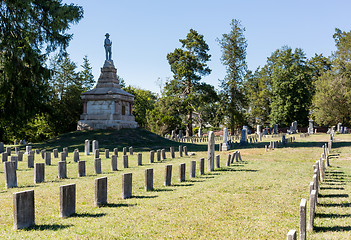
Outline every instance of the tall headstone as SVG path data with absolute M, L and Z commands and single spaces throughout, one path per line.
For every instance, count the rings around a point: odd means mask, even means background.
M 220 150 L 222 151 L 226 151 L 230 149 L 229 145 L 228 144 L 228 130 L 229 129 L 225 128 L 223 130 L 223 141 L 222 146 Z
M 29 154 L 30 151 L 32 151 L 32 146 L 26 146 L 26 150 L 25 154 Z M 1 152 L 1 142 L 0 144 L 0 154 Z
M 215 143 L 214 132 L 212 131 L 211 130 L 208 134 L 208 146 L 207 161 L 208 171 L 214 171 L 214 167 Z
M 131 147 L 133 146 L 129 147 L 129 154 L 132 155 L 133 155 L 133 147 Z
M 103 177 L 95 179 L 95 198 L 94 203 L 96 207 L 99 207 L 107 204 L 107 177 Z
M 243 128 L 241 132 L 241 136 L 240 143 L 241 145 L 245 145 L 248 144 L 247 135 L 247 129 Z
M 172 171 L 172 165 L 166 165 L 165 168 L 165 177 L 164 186 L 169 186 L 171 185 Z
M 2 157 L 2 162 L 7 162 L 8 160 L 8 154 L 6 152 L 2 152 L 4 153 L 1 153 Z
M 53 152 L 53 154 L 54 158 L 58 158 L 59 157 L 58 154 L 58 149 L 54 149 Z
M 191 165 L 190 174 L 190 178 L 195 178 L 196 174 L 196 161 L 191 161 L 190 167 Z
M 153 189 L 153 169 L 146 169 L 145 172 L 145 191 L 152 191 Z
M 172 159 L 176 157 L 175 156 L 174 147 L 170 147 L 170 154 Z
M 28 154 L 27 157 L 27 167 L 30 168 L 34 168 L 34 155 Z
M 5 151 L 4 144 L 3 142 L 0 142 L 0 153 L 3 153 Z
M 93 140 L 92 143 L 92 152 L 95 153 L 95 150 L 98 149 L 99 149 L 99 145 L 97 140 Z
M 152 150 L 150 152 L 150 163 L 153 163 L 154 162 L 154 158 L 155 152 L 156 151 Z
M 300 240 L 306 240 L 306 222 L 307 224 L 306 218 L 306 214 L 307 200 L 305 199 L 301 199 L 300 206 Z
M 84 150 L 85 155 L 90 155 L 90 140 L 86 139 L 88 140 L 85 140 L 85 152 Z
M 111 170 L 113 171 L 117 171 L 117 156 L 116 155 L 112 155 L 111 160 Z
M 94 164 L 95 174 L 101 174 L 101 158 L 97 158 L 94 160 Z
M 45 152 L 45 164 L 47 165 L 51 165 L 51 152 L 47 152 L 49 151 Z
M 124 168 L 128 168 L 129 167 L 128 160 L 128 155 L 123 155 L 123 166 Z
M 74 162 L 78 162 L 79 160 L 79 153 L 78 149 L 75 149 L 73 153 L 73 160 Z
M 309 120 L 308 134 L 314 134 L 314 124 L 313 120 Z
M 4 162 L 4 168 L 5 180 L 5 184 L 6 188 L 12 188 L 17 187 L 17 179 L 16 168 L 16 164 L 17 163 L 9 161 L 11 162 Z
M 122 199 L 130 198 L 132 195 L 132 173 L 126 173 L 122 175 Z
M 179 166 L 179 180 L 180 182 L 184 182 L 185 180 L 186 165 L 185 163 L 181 163 Z
M 142 153 L 138 153 L 137 156 L 137 166 L 141 166 L 142 164 Z
M 205 159 L 203 158 L 201 158 L 199 164 L 199 175 L 204 175 L 205 161 Z
M 78 177 L 82 177 L 86 175 L 85 162 L 86 161 L 78 161 Z
M 76 185 L 74 184 L 68 184 L 70 185 L 66 185 L 60 186 L 60 195 L 59 200 L 60 198 L 59 213 L 59 217 L 64 218 L 68 217 L 75 213 L 76 205 Z
M 109 149 L 105 149 L 105 157 L 106 159 L 110 158 L 109 155 Z
M 22 229 L 27 228 L 35 224 L 35 215 L 34 194 L 34 190 L 26 190 L 28 191 L 16 192 L 18 193 L 13 193 L 13 207 L 14 225 L 14 229 Z
M 45 164 L 43 163 L 37 163 L 35 164 L 34 173 L 34 183 L 40 183 L 45 181 Z
M 63 179 L 67 178 L 67 171 L 66 162 L 64 161 L 59 161 L 58 164 L 58 178 Z

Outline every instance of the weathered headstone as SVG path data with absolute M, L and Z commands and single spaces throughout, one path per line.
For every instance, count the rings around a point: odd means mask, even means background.
M 66 161 L 59 161 L 58 164 L 58 178 L 63 179 L 67 178 L 67 170 Z
M 87 175 L 86 174 L 85 161 L 78 161 L 78 177 L 82 177 Z
M 58 149 L 54 149 L 53 152 L 54 158 L 58 158 L 59 157 L 58 154 Z
M 95 174 L 101 174 L 101 158 L 97 158 L 94 160 L 94 164 Z
M 103 177 L 95 179 L 95 196 L 94 203 L 96 207 L 99 207 L 107 204 L 107 177 Z
M 17 170 L 18 164 L 18 157 L 16 156 L 10 156 L 10 161 L 16 164 L 15 165 L 16 170 Z
M 84 151 L 85 155 L 90 155 L 90 140 L 86 139 L 88 140 L 85 140 L 85 147 Z
M 129 154 L 132 155 L 133 155 L 133 147 L 131 147 L 133 146 L 129 147 Z
M 122 199 L 130 198 L 132 195 L 132 173 L 126 173 L 122 175 Z
M 188 153 L 187 146 L 184 146 L 183 149 L 185 157 L 186 156 L 188 156 Z
M 191 161 L 190 168 L 191 166 L 190 173 L 190 178 L 195 178 L 196 174 L 196 161 Z
M 142 164 L 142 153 L 138 153 L 137 156 L 137 166 L 141 166 Z
M 174 147 L 170 147 L 170 154 L 172 159 L 176 157 L 175 156 Z
M 44 149 L 45 150 L 41 150 L 41 156 L 43 160 L 45 160 L 45 156 L 46 150 Z
M 36 163 L 34 169 L 34 183 L 40 183 L 45 181 L 45 164 L 43 163 Z
M 179 148 L 179 156 L 182 157 L 183 157 L 183 146 L 180 145 Z
M 212 131 L 211 130 L 208 134 L 208 146 L 207 161 L 208 171 L 214 171 L 214 161 L 215 147 L 215 143 L 214 132 Z
M 229 167 L 231 163 L 231 156 L 229 153 L 227 160 L 226 166 Z
M 185 180 L 186 165 L 185 163 L 181 163 L 179 166 L 179 180 L 180 182 L 184 182 Z
M 2 154 L 1 152 L 2 158 L 2 162 L 7 162 L 8 160 L 8 156 L 7 152 L 3 152 Z
M 30 168 L 34 168 L 34 155 L 28 154 L 27 157 L 27 167 Z
M 95 149 L 94 154 L 94 158 L 99 158 L 99 149 Z
M 20 152 L 20 147 L 15 147 L 15 154 L 19 155 L 18 154 L 19 150 Z
M 155 152 L 156 151 L 152 150 L 150 152 L 150 163 L 153 163 L 154 162 L 154 158 Z
M 111 160 L 111 167 L 112 171 L 117 171 L 117 156 L 116 155 L 112 155 Z
M 74 162 L 78 162 L 79 160 L 79 153 L 78 149 L 75 149 L 73 153 L 73 160 Z
M 309 120 L 308 134 L 314 134 L 314 121 L 313 120 Z
M 216 155 L 216 168 L 220 168 L 220 155 Z
M 128 168 L 129 167 L 128 160 L 128 155 L 123 155 L 123 166 L 124 168 Z
M 166 153 L 165 149 L 161 149 L 162 160 L 165 160 L 166 158 Z
M 165 168 L 165 177 L 164 186 L 171 186 L 172 170 L 172 165 L 166 165 Z
M 109 149 L 105 149 L 105 158 L 108 159 L 109 157 Z
M 63 152 L 61 152 L 60 155 L 60 160 L 62 161 L 66 161 L 66 154 Z
M 68 184 L 70 185 L 66 185 L 60 186 L 60 198 L 59 213 L 59 217 L 64 218 L 68 217 L 74 214 L 75 214 L 76 202 L 76 185 L 74 184 Z
M 5 184 L 6 188 L 12 188 L 17 187 L 17 180 L 16 167 L 16 163 L 11 161 L 9 162 L 4 162 L 4 166 Z
M 205 159 L 203 158 L 201 158 L 199 164 L 199 175 L 204 175 L 205 163 Z
M 35 215 L 34 194 L 34 190 L 26 190 L 28 191 L 16 192 L 18 193 L 13 193 L 13 207 L 14 225 L 14 229 L 22 229 L 27 228 L 35 224 Z
M 146 169 L 145 172 L 145 191 L 152 191 L 153 189 L 153 169 Z
M 225 128 L 223 130 L 223 140 L 222 147 L 219 149 L 222 151 L 226 151 L 230 149 L 230 148 L 228 144 L 228 130 L 229 129 Z
M 113 153 L 114 151 L 114 156 L 115 154 L 118 158 L 118 148 L 114 148 Z
M 306 210 L 307 200 L 305 199 L 301 199 L 300 206 L 300 240 L 306 240 Z
M 26 149 L 25 154 L 29 154 L 30 151 L 32 151 L 32 146 L 26 146 Z M 1 154 L 1 149 L 0 152 Z M 1 147 L 0 146 L 0 148 L 1 148 Z
M 67 155 L 65 156 L 68 157 L 68 147 L 64 147 L 66 148 L 63 148 L 63 152 Z
M 0 153 L 3 153 L 5 151 L 4 144 L 3 142 L 0 142 Z
M 11 156 L 11 147 L 6 147 L 6 152 L 8 156 Z
M 244 145 L 248 144 L 247 137 L 247 129 L 242 129 L 241 134 L 240 144 L 243 145 Z
M 278 124 L 274 124 L 273 127 L 273 134 L 278 134 Z
M 316 190 L 312 190 L 311 195 L 310 193 L 309 206 L 310 204 L 309 216 L 308 229 L 309 231 L 313 231 L 314 225 L 315 208 L 316 202 Z
M 99 145 L 97 140 L 93 140 L 92 143 L 92 152 L 95 153 L 95 150 L 98 149 L 99 149 Z
M 123 155 L 127 155 L 127 147 L 123 147 Z
M 51 165 L 51 152 L 45 152 L 45 164 L 47 165 Z

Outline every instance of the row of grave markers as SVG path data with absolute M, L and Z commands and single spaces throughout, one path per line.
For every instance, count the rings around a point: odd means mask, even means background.
M 20 229 L 27 228 L 35 224 L 35 213 L 34 194 L 34 190 L 29 190 L 25 191 L 19 192 L 13 194 L 13 203 L 14 225 L 14 229 Z M 71 216 L 76 213 L 76 184 L 60 185 L 59 203 L 59 217 L 64 218 Z M 107 204 L 107 177 L 101 177 L 94 180 L 95 181 L 94 205 L 98 208 Z M 132 173 L 122 174 L 122 199 L 126 199 L 132 197 Z M 145 169 L 145 184 L 144 182 L 145 191 L 151 191 L 154 189 L 153 184 L 153 179 L 154 173 L 152 168 Z M 164 186 L 171 186 L 172 170 L 173 165 L 165 165 L 164 182 Z M 186 164 L 182 162 L 179 166 L 179 181 L 183 183 L 186 179 Z M 227 167 L 228 166 L 235 161 L 242 161 L 241 156 L 239 151 L 236 151 L 232 156 L 228 155 Z M 190 166 L 191 167 L 190 174 L 190 178 L 196 178 L 196 161 L 191 161 Z M 201 158 L 199 162 L 199 175 L 204 175 L 205 159 Z M 220 156 L 216 154 L 216 168 L 220 168 Z M 208 172 L 213 171 L 209 163 L 208 168 Z
M 321 154 L 321 158 L 313 165 L 313 169 L 314 173 L 313 176 L 312 181 L 309 186 L 310 195 L 309 200 L 309 218 L 307 223 L 307 199 L 301 199 L 300 206 L 300 235 L 299 233 L 300 240 L 306 240 L 306 230 L 313 231 L 314 227 L 315 210 L 317 205 L 318 200 L 318 196 L 320 183 L 324 181 L 325 175 L 325 169 L 330 166 L 329 161 L 329 155 L 331 151 L 332 143 L 330 139 L 328 143 L 326 143 L 322 146 L 323 150 Z M 290 230 L 287 235 L 287 240 L 296 240 L 296 230 Z

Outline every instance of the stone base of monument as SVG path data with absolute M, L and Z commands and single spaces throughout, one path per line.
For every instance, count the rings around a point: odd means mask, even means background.
M 112 60 L 106 60 L 103 67 L 101 70 L 101 74 L 95 88 L 82 94 L 81 97 L 83 101 L 84 110 L 77 125 L 77 130 L 109 129 L 135 128 L 139 127 L 132 112 L 132 109 L 134 101 L 134 95 L 122 90 L 117 77 L 117 71 Z
M 230 149 L 230 147 L 227 143 L 223 143 L 222 145 L 222 149 L 220 150 L 225 151 L 231 150 Z

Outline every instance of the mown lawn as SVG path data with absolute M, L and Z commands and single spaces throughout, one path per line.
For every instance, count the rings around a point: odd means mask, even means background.
M 314 162 L 320 157 L 322 144 L 328 140 L 328 135 L 322 133 L 302 139 L 296 134 L 296 142 L 266 153 L 261 142 L 246 148 L 240 148 L 243 161 L 226 167 L 227 154 L 232 152 L 216 152 L 221 157 L 221 167 L 210 173 L 205 165 L 206 174 L 200 177 L 196 171 L 196 178 L 189 179 L 190 162 L 207 156 L 206 144 L 188 144 L 189 152 L 194 151 L 196 155 L 180 158 L 177 152 L 175 159 L 170 159 L 169 146 L 176 146 L 180 145 L 158 137 L 155 144 L 147 141 L 147 146 L 143 147 L 142 140 L 135 145 L 126 137 L 125 145 L 121 142 L 109 140 L 108 144 L 101 140 L 106 132 L 98 132 L 100 148 L 109 148 L 111 152 L 114 146 L 119 146 L 118 171 L 113 173 L 110 169 L 110 160 L 102 156 L 102 174 L 94 174 L 93 156 L 84 156 L 82 147 L 85 139 L 93 139 L 89 132 L 78 136 L 70 135 L 74 142 L 67 140 L 63 143 L 57 140 L 47 143 L 48 148 L 61 147 L 65 142 L 69 146 L 70 152 L 67 162 L 68 179 L 57 179 L 57 159 L 52 159 L 52 165 L 45 168 L 45 183 L 34 184 L 33 169 L 26 169 L 26 161 L 19 163 L 18 178 L 18 188 L 5 189 L 3 166 L 0 166 L 0 237 L 14 239 L 133 239 L 285 239 L 289 229 L 299 229 L 299 206 L 301 198 L 309 198 L 309 184 L 312 180 Z M 351 135 L 337 135 L 333 146 L 331 162 L 332 166 L 327 172 L 327 179 L 321 186 L 319 201 L 316 209 L 315 232 L 307 234 L 308 239 L 351 239 L 351 200 L 349 194 L 351 187 L 350 180 L 351 172 L 350 165 Z M 29 189 L 35 189 L 36 226 L 26 230 L 13 230 L 12 193 Z M 76 215 L 65 219 L 59 218 L 59 186 L 76 182 L 77 192 Z M 108 176 L 108 205 L 100 208 L 94 207 L 94 178 Z M 133 197 L 124 201 L 121 197 L 121 175 L 128 172 L 133 172 Z M 72 150 L 77 147 L 81 150 L 80 158 L 87 161 L 87 177 L 77 178 L 77 164 L 72 161 Z M 149 164 L 149 149 L 167 148 L 167 159 L 160 162 Z M 144 192 L 144 172 L 146 168 L 154 168 L 154 192 Z M 123 146 L 137 146 L 133 156 L 129 156 L 130 168 L 123 170 L 121 151 Z M 172 186 L 164 188 L 164 167 L 169 164 L 173 165 Z M 180 163 L 186 163 L 186 182 L 180 183 L 178 177 Z M 136 152 L 143 152 L 143 166 L 136 166 Z M 42 143 L 33 147 L 44 148 L 46 143 Z M 35 162 L 44 162 L 38 154 Z M 117 137 L 117 133 L 106 135 Z M 264 141 L 273 140 L 265 137 Z M 143 131 L 142 136 L 149 134 Z

